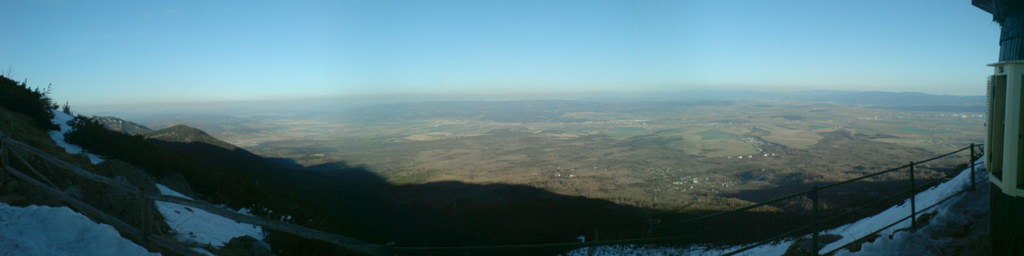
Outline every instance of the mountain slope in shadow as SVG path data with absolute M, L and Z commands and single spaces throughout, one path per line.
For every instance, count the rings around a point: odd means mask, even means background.
M 116 158 L 120 154 L 135 154 L 134 147 L 150 150 L 141 157 L 125 160 L 139 166 L 163 170 L 158 176 L 180 173 L 204 199 L 234 207 L 250 207 L 256 215 L 276 219 L 289 219 L 293 223 L 374 243 L 394 242 L 400 247 L 471 246 L 577 242 L 577 236 L 603 240 L 660 236 L 684 236 L 676 244 L 692 242 L 736 243 L 753 241 L 769 233 L 776 234 L 789 224 L 802 222 L 806 216 L 775 212 L 748 212 L 651 233 L 650 220 L 657 219 L 668 222 L 707 213 L 670 213 L 616 204 L 605 200 L 563 195 L 525 185 L 497 184 L 470 184 L 452 181 L 402 185 L 391 184 L 367 168 L 340 162 L 307 167 L 298 166 L 293 162 L 264 158 L 186 126 L 178 126 L 148 134 L 146 138 L 84 127 L 93 136 L 104 136 L 102 146 L 118 140 L 120 136 L 129 136 L 126 142 L 100 153 Z M 271 231 L 267 238 L 277 253 L 284 255 L 345 255 L 349 253 L 332 245 Z M 501 250 L 486 253 L 490 255 L 552 255 L 565 251 L 561 249 Z M 756 223 L 758 232 L 746 232 Z M 172 163 L 174 168 L 163 168 Z
M 376 198 L 386 203 L 386 215 L 389 219 L 379 225 L 389 227 L 388 236 L 406 246 L 426 246 L 570 242 L 580 235 L 590 235 L 599 229 L 609 237 L 641 237 L 646 226 L 646 211 L 630 207 L 622 206 L 603 200 L 556 194 L 545 190 L 523 185 L 495 184 L 470 184 L 452 181 L 407 185 L 393 185 L 366 169 L 335 163 L 333 168 L 325 173 L 339 189 L 328 193 L 336 196 L 335 201 L 348 203 L 352 206 L 361 206 L 364 198 Z M 324 166 L 316 166 L 317 170 L 325 170 Z
M 343 162 L 300 168 L 284 161 L 264 158 L 214 138 L 197 129 L 181 125 L 146 134 L 149 140 L 167 149 L 184 153 L 218 171 L 228 172 L 240 184 L 258 184 L 249 189 L 270 191 L 265 206 L 280 205 L 280 201 L 294 201 L 295 206 L 276 211 L 306 216 L 298 219 L 309 223 L 297 223 L 373 242 L 395 242 L 400 246 L 447 246 L 493 244 L 509 244 L 576 241 L 577 236 L 598 232 L 607 237 L 642 237 L 647 222 L 645 210 L 622 206 L 604 200 L 562 195 L 523 185 L 493 184 L 480 185 L 455 182 L 442 182 L 408 185 L 393 185 L 364 167 L 353 167 Z M 272 233 L 270 237 L 276 248 L 283 248 L 290 254 L 322 254 L 334 248 L 292 238 L 287 235 Z M 213 190 L 219 189 L 200 177 L 184 173 L 190 183 Z

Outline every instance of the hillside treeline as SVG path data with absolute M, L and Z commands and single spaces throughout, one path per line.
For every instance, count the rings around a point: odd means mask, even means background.
M 317 194 L 302 193 L 294 188 L 302 187 L 295 183 L 296 176 L 275 166 L 238 162 L 217 161 L 198 157 L 191 152 L 175 148 L 181 146 L 210 147 L 206 144 L 188 145 L 180 145 L 147 138 L 142 135 L 131 135 L 106 129 L 100 122 L 79 115 L 72 123 L 74 131 L 66 135 L 68 142 L 79 145 L 93 153 L 127 162 L 139 167 L 157 177 L 178 173 L 185 177 L 188 182 L 201 199 L 218 204 L 224 204 L 234 208 L 249 208 L 258 216 L 274 219 L 280 219 L 286 215 L 290 216 L 290 222 L 321 230 L 337 233 L 365 237 L 366 234 L 352 233 L 354 229 L 338 222 L 339 218 L 330 214 L 329 207 L 333 204 L 323 204 L 326 200 Z M 303 242 L 292 236 L 271 232 L 267 239 L 276 250 L 304 252 L 304 248 L 325 247 L 317 250 L 331 251 L 330 246 L 307 241 Z M 308 184 L 320 183 L 312 180 Z
M 57 105 L 48 97 L 48 89 L 44 90 L 40 88 L 30 88 L 27 83 L 27 80 L 20 83 L 0 74 L 0 106 L 8 110 L 21 113 L 27 115 L 34 121 L 34 125 L 41 130 L 50 130 L 59 129 L 56 125 L 52 123 L 53 115 L 50 109 L 56 109 Z

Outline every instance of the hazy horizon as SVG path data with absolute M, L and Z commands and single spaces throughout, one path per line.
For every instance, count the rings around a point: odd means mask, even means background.
M 690 90 L 803 91 L 813 90 L 906 91 L 953 95 L 983 95 L 986 76 L 992 72 L 985 65 L 996 61 L 998 28 L 989 15 L 962 1 L 862 1 L 850 2 L 782 1 L 774 2 L 674 1 L 486 1 L 319 1 L 295 3 L 209 2 L 135 2 L 9 1 L 0 3 L 0 30 L 8 39 L 0 43 L 0 68 L 38 88 L 53 83 L 53 98 L 77 106 L 165 103 L 225 102 L 336 97 L 381 97 L 413 95 L 558 95 L 565 94 L 670 92 Z
M 983 100 L 986 95 L 964 95 L 932 94 L 923 92 L 891 91 L 817 90 L 787 91 L 730 90 L 726 89 L 690 89 L 688 90 L 661 91 L 611 92 L 524 93 L 520 94 L 446 93 L 418 93 L 341 96 L 327 96 L 239 100 L 172 102 L 125 103 L 109 104 L 72 104 L 72 109 L 79 114 L 100 116 L 111 115 L 126 118 L 170 114 L 211 114 L 215 113 L 232 115 L 241 114 L 291 114 L 321 112 L 336 112 L 358 107 L 393 104 L 441 102 L 494 102 L 559 100 L 572 101 L 652 102 L 717 100 L 724 101 L 792 101 L 792 96 L 819 93 L 829 93 L 848 96 L 864 93 L 886 93 L 892 96 L 903 94 L 924 94 L 934 97 L 953 97 L 960 100 L 948 105 L 962 105 L 964 98 L 976 98 Z M 837 102 L 826 100 L 819 100 L 817 102 Z M 809 99 L 805 102 L 815 102 L 815 99 Z

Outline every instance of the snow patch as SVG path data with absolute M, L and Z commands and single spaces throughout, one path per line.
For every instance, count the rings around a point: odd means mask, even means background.
M 978 225 L 985 225 L 976 221 L 987 216 L 989 197 L 987 172 L 976 176 L 978 182 L 977 191 L 963 193 L 937 207 L 936 213 L 928 224 L 916 230 L 893 232 L 892 228 L 879 232 L 882 236 L 871 242 L 863 244 L 861 251 L 851 253 L 847 250 L 841 250 L 835 255 L 876 255 L 880 256 L 897 255 L 957 255 L 956 249 L 968 249 L 966 244 L 978 237 L 970 237 L 966 234 L 961 234 L 969 237 L 951 237 L 949 230 L 954 229 L 962 232 L 964 226 L 973 226 L 972 229 L 985 228 Z M 988 231 L 976 230 L 971 232 L 978 234 L 984 233 Z M 961 253 L 972 254 L 968 252 L 961 251 Z M 980 173 L 982 168 L 977 168 Z
M 65 149 L 66 152 L 72 154 L 80 154 L 84 153 L 89 159 L 92 164 L 98 164 L 104 161 L 101 157 L 93 154 L 87 153 L 79 146 L 74 144 L 68 143 L 65 140 L 64 135 L 72 131 L 72 127 L 67 123 L 74 119 L 74 117 L 61 111 L 51 111 L 54 115 L 52 122 L 56 124 L 60 127 L 60 131 L 47 131 L 52 140 L 59 146 Z
M 203 210 L 168 202 L 156 201 L 158 211 L 164 216 L 168 224 L 176 233 L 175 238 L 181 241 L 207 244 L 216 247 L 221 247 L 233 238 L 247 235 L 260 240 L 264 239 L 264 234 L 261 228 L 257 226 L 238 222 Z M 156 184 L 162 195 L 192 199 L 161 184 Z
M 191 248 L 192 251 L 199 253 L 206 256 L 217 256 L 203 248 L 198 247 L 196 248 Z
M 712 248 L 705 246 L 696 245 L 683 248 L 679 248 L 652 246 L 623 245 L 621 246 L 603 246 L 577 249 L 564 254 L 567 256 L 645 256 L 649 255 L 656 256 L 673 256 L 677 255 L 700 256 L 716 256 L 725 254 L 741 248 L 748 245 L 723 248 Z M 793 242 L 792 240 L 784 240 L 776 243 L 771 243 L 756 247 L 735 255 L 744 256 L 767 255 L 783 255 Z
M 822 253 L 830 251 L 855 240 L 860 237 L 866 236 L 872 232 L 886 225 L 893 223 L 902 218 L 909 216 L 911 211 L 910 206 L 910 200 L 909 198 L 900 204 L 892 207 L 876 215 L 862 219 L 854 223 L 838 227 L 838 228 L 822 232 L 822 234 L 834 234 L 841 235 L 842 239 L 824 246 L 820 251 Z M 970 168 L 967 168 L 950 180 L 917 194 L 916 199 L 916 205 L 921 209 L 928 207 L 937 203 L 945 198 L 949 197 L 970 186 Z M 887 230 L 894 230 L 911 227 L 911 223 L 909 219 L 891 227 Z M 941 205 L 930 209 L 926 212 L 934 212 L 945 209 Z M 979 170 L 983 169 L 982 160 L 975 162 L 975 167 Z M 982 173 L 975 176 L 982 176 L 988 174 Z
M 52 255 L 56 256 L 69 255 L 95 256 L 118 255 L 160 255 L 156 253 L 149 253 L 142 247 L 124 238 L 111 226 L 94 222 L 86 217 L 65 207 L 32 206 L 22 207 L 15 207 L 0 202 L 0 255 Z

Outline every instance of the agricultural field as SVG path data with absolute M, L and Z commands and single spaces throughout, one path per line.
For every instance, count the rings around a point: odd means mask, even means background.
M 433 102 L 380 105 L 342 111 L 307 114 L 239 117 L 233 122 L 208 123 L 199 127 L 222 139 L 268 157 L 291 159 L 302 165 L 329 169 L 333 162 L 367 167 L 394 184 L 415 184 L 440 181 L 456 181 L 478 184 L 504 183 L 529 185 L 561 194 L 604 199 L 623 204 L 674 211 L 723 209 L 747 204 L 795 189 L 847 179 L 959 149 L 971 143 L 981 143 L 984 135 L 983 112 L 900 111 L 862 106 L 771 101 L 759 102 L 716 101 L 610 102 L 580 101 L 511 101 L 507 102 Z M 922 177 L 938 175 L 955 164 L 967 161 L 965 152 L 918 168 Z

